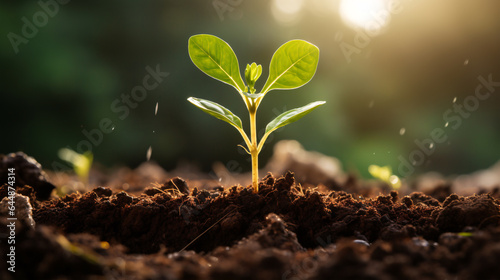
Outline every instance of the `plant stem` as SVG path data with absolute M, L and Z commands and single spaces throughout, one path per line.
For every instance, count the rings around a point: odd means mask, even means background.
M 256 116 L 257 106 L 250 106 L 249 109 L 250 122 L 251 138 L 251 145 L 249 148 L 251 156 L 252 164 L 252 182 L 253 190 L 256 194 L 258 191 L 258 178 L 259 180 L 258 171 L 258 155 L 259 153 L 257 139 L 256 120 Z M 255 103 L 252 104 L 255 105 Z
M 258 192 L 258 179 L 259 181 L 258 172 L 258 153 L 256 149 L 251 153 L 252 163 L 252 182 L 254 194 Z

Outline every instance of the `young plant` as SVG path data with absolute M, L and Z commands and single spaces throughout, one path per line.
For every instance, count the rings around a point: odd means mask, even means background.
M 398 176 L 393 174 L 392 172 L 392 168 L 389 166 L 383 166 L 383 167 L 376 165 L 370 165 L 368 169 L 369 172 L 373 177 L 378 179 L 388 184 L 394 189 L 399 189 L 401 186 L 401 181 Z
M 87 185 L 89 181 L 89 175 L 91 168 L 93 160 L 93 154 L 90 152 L 85 152 L 84 154 L 80 154 L 70 149 L 66 148 L 62 148 L 58 151 L 58 155 L 61 159 L 66 161 L 72 165 L 74 171 L 77 175 L 82 183 Z
M 224 41 L 214 35 L 200 34 L 189 37 L 188 49 L 191 60 L 199 69 L 209 76 L 225 83 L 235 88 L 242 98 L 249 113 L 250 125 L 250 138 L 245 132 L 240 118 L 221 105 L 211 101 L 192 97 L 187 98 L 191 103 L 203 111 L 230 124 L 239 131 L 247 147 L 240 146 L 251 156 L 252 164 L 252 184 L 254 192 L 258 192 L 258 156 L 266 140 L 273 131 L 298 120 L 326 102 L 316 101 L 302 107 L 286 111 L 267 124 L 264 134 L 258 143 L 257 139 L 256 118 L 257 110 L 262 100 L 269 91 L 276 89 L 294 89 L 302 86 L 311 80 L 315 73 L 319 58 L 319 49 L 311 43 L 301 40 L 292 40 L 282 45 L 274 54 L 270 63 L 268 79 L 260 92 L 256 93 L 255 84 L 262 73 L 262 66 L 255 63 L 247 64 L 245 74 L 246 86 L 241 77 L 238 60 L 231 47 Z

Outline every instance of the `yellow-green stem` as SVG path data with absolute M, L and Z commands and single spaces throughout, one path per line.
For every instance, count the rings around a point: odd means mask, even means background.
M 249 111 L 250 119 L 251 141 L 251 147 L 249 147 L 250 155 L 251 153 L 252 167 L 252 182 L 253 190 L 256 194 L 258 191 L 258 178 L 259 180 L 258 171 L 258 155 L 259 153 L 257 140 L 256 119 L 256 114 L 257 106 L 251 106 Z
M 258 179 L 259 181 L 258 172 L 258 153 L 256 149 L 251 153 L 252 163 L 252 184 L 254 193 L 257 193 L 258 191 Z

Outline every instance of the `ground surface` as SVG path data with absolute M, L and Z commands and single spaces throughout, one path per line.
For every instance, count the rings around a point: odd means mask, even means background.
M 262 179 L 258 194 L 242 186 L 206 188 L 178 177 L 171 178 L 155 186 L 136 187 L 127 192 L 114 187 L 97 187 L 90 191 L 75 193 L 42 201 L 36 192 L 40 187 L 18 186 L 16 192 L 29 198 L 36 226 L 30 226 L 30 219 L 20 217 L 16 227 L 16 273 L 7 272 L 6 253 L 9 249 L 4 235 L 1 242 L 2 254 L 0 258 L 1 279 L 294 279 L 500 279 L 500 211 L 498 189 L 477 195 L 463 196 L 452 194 L 450 186 L 438 185 L 426 192 L 396 192 L 384 187 L 367 189 L 364 183 L 352 177 L 344 182 L 309 189 L 297 182 L 292 172 L 280 176 L 269 174 Z M 0 219 L 3 234 L 8 223 L 5 212 Z M 6 184 L 0 188 L 0 199 L 8 195 Z M 23 198 L 19 196 L 17 205 L 20 210 Z

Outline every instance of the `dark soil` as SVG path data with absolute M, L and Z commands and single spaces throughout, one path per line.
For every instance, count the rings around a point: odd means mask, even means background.
M 253 193 L 250 188 L 235 186 L 227 188 L 200 189 L 177 177 L 173 178 L 158 186 L 145 188 L 134 194 L 106 187 L 98 187 L 90 191 L 42 201 L 35 188 L 25 185 L 17 186 L 17 193 L 27 195 L 33 208 L 34 229 L 20 219 L 16 229 L 16 273 L 6 272 L 6 253 L 0 256 L 1 279 L 253 279 L 500 279 L 500 209 L 497 192 L 470 196 L 450 194 L 451 188 L 439 186 L 429 193 L 414 192 L 404 196 L 392 190 L 383 195 L 365 197 L 366 192 L 355 186 L 359 183 L 353 178 L 344 184 L 336 183 L 336 191 L 305 188 L 295 181 L 293 173 L 289 172 L 278 178 L 269 173 L 260 183 L 259 193 Z M 7 226 L 6 214 L 0 218 L 2 233 Z M 7 195 L 7 184 L 0 187 L 0 199 Z M 7 252 L 8 246 L 2 237 L 1 252 Z

